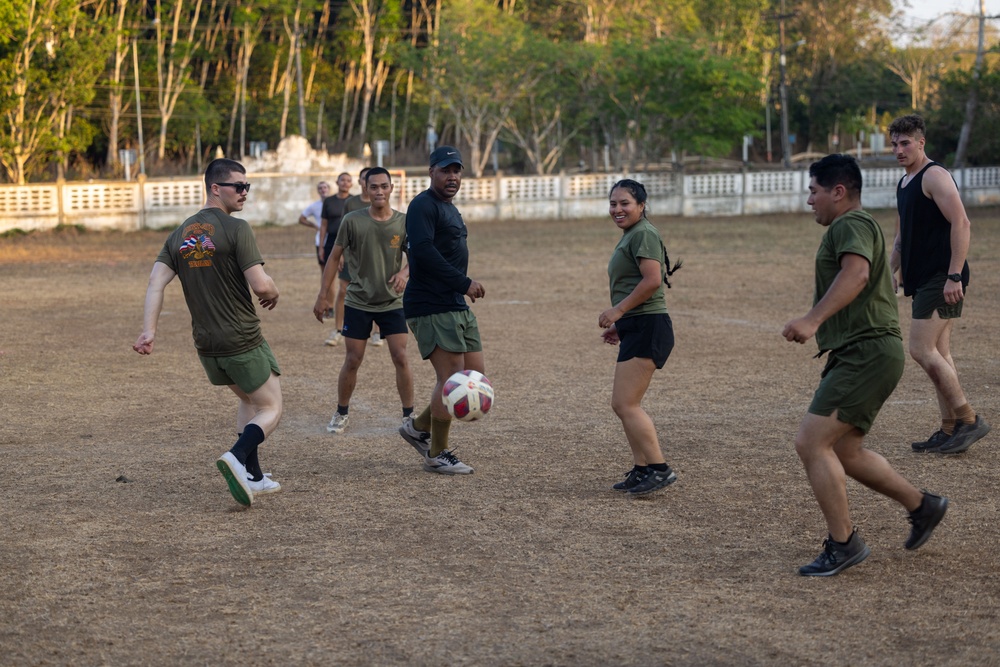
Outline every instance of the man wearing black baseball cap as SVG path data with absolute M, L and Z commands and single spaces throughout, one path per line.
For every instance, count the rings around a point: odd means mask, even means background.
M 464 167 L 460 153 L 456 148 L 449 146 L 441 146 L 432 152 L 430 156 L 430 167 L 446 167 L 453 164 L 457 164 Z
M 415 418 L 404 421 L 398 432 L 424 457 L 424 470 L 448 475 L 473 473 L 473 468 L 460 461 L 448 448 L 451 417 L 442 399 L 442 385 L 454 373 L 463 370 L 484 372 L 484 357 L 477 321 L 465 300 L 466 295 L 473 301 L 486 295 L 484 286 L 466 275 L 468 268 L 467 227 L 452 201 L 460 188 L 463 164 L 460 152 L 453 146 L 440 146 L 430 154 L 430 187 L 416 196 L 407 207 L 406 226 L 410 276 L 403 297 L 403 306 L 408 325 L 413 333 L 422 358 L 431 360 L 436 376 L 436 384 L 432 392 L 430 404 Z

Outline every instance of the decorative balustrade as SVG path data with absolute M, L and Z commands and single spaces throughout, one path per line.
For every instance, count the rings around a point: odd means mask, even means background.
M 656 215 L 705 216 L 807 212 L 806 195 L 809 178 L 804 170 L 695 174 L 664 172 L 640 174 L 589 174 L 464 178 L 456 201 L 467 221 L 502 219 L 577 219 L 606 215 L 609 190 L 616 181 L 627 176 L 644 183 Z M 204 185 L 200 176 L 168 179 L 147 179 L 136 182 L 73 182 L 24 185 L 0 185 L 0 233 L 15 228 L 26 230 L 51 228 L 61 224 L 120 229 L 166 228 L 177 224 L 203 203 Z M 243 216 L 253 224 L 295 224 L 302 209 L 312 200 L 316 181 L 330 178 L 330 174 L 306 174 L 252 173 L 247 176 L 254 186 Z M 1000 205 L 1000 166 L 961 169 L 953 172 L 967 206 Z M 895 206 L 895 187 L 903 171 L 898 168 L 863 169 L 864 185 L 863 200 L 867 208 L 891 208 Z M 392 204 L 403 211 L 412 197 L 429 187 L 429 176 L 409 176 L 393 171 L 396 188 Z

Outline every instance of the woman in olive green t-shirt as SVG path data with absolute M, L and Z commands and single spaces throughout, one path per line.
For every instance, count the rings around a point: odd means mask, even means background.
M 608 270 L 612 307 L 600 314 L 598 324 L 604 329 L 603 340 L 619 347 L 612 394 L 612 408 L 621 421 L 631 449 L 634 466 L 613 489 L 633 495 L 643 495 L 663 488 L 677 479 L 665 461 L 652 420 L 640 405 L 655 370 L 663 367 L 674 345 L 674 335 L 664 296 L 664 284 L 680 263 L 671 268 L 659 233 L 646 217 L 647 195 L 643 185 L 627 178 L 616 183 L 610 193 L 609 214 L 623 234 L 609 261 Z

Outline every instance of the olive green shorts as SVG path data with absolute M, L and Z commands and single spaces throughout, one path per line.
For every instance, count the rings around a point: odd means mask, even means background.
M 935 310 L 941 319 L 953 319 L 961 317 L 964 300 L 952 305 L 946 303 L 943 292 L 947 276 L 940 273 L 929 280 L 914 292 L 912 304 L 912 319 L 931 319 Z M 963 285 L 963 291 L 967 291 L 967 285 Z
M 198 356 L 212 385 L 237 385 L 243 392 L 250 394 L 260 388 L 269 379 L 272 372 L 276 375 L 281 374 L 278 364 L 266 340 L 259 346 L 246 352 L 231 356 L 221 357 Z
M 837 350 L 831 351 L 819 385 L 808 409 L 809 413 L 821 416 L 829 416 L 836 410 L 838 420 L 856 427 L 865 433 L 869 431 L 882 406 L 894 390 L 903 373 L 905 357 L 902 340 L 890 335 L 855 342 Z
M 407 323 L 417 342 L 420 354 L 423 359 L 428 359 L 436 347 L 449 352 L 462 353 L 483 351 L 476 317 L 470 309 L 416 317 L 407 319 Z

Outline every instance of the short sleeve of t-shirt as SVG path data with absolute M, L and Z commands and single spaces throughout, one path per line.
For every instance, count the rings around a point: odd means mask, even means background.
M 873 257 L 875 242 L 874 229 L 864 218 L 847 213 L 829 230 L 830 236 L 830 241 L 838 259 L 844 254 L 848 253 L 863 256 L 871 265 Z
M 255 265 L 264 263 L 252 230 L 249 224 L 243 220 L 235 226 L 233 233 L 237 250 L 236 260 L 238 265 L 243 272 Z

